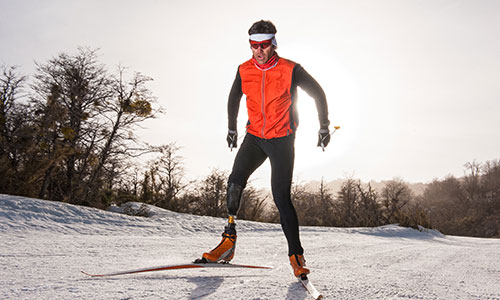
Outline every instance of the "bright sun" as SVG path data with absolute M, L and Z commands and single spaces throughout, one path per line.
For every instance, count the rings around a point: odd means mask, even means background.
M 319 48 L 313 49 L 298 49 L 304 53 L 308 51 L 315 51 L 315 56 L 300 60 L 301 65 L 319 82 L 326 94 L 329 108 L 330 130 L 333 134 L 329 146 L 323 151 L 317 144 L 319 125 L 317 110 L 313 99 L 299 88 L 298 97 L 299 127 L 297 131 L 296 144 L 295 176 L 304 180 L 319 180 L 323 176 L 327 178 L 334 176 L 343 176 L 343 170 L 338 170 L 337 165 L 339 161 L 353 149 L 355 142 L 359 136 L 361 117 L 358 88 L 356 80 L 339 61 L 335 59 L 333 54 L 328 54 Z M 334 126 L 341 126 L 336 132 Z

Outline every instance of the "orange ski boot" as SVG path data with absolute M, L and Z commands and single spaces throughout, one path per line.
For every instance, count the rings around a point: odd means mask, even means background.
M 294 273 L 295 277 L 301 277 L 306 275 L 310 273 L 310 269 L 305 268 L 305 260 L 303 255 L 296 254 L 289 256 L 291 266 L 292 266 Z
M 221 261 L 228 262 L 234 257 L 236 242 L 237 237 L 234 222 L 225 227 L 225 231 L 222 235 L 222 240 L 219 245 L 209 252 L 203 253 L 202 258 L 208 262 L 213 263 Z

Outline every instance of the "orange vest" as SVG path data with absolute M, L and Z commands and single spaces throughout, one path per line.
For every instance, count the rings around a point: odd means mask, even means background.
M 246 95 L 247 110 L 248 114 L 247 132 L 258 137 L 268 139 L 282 137 L 294 133 L 297 126 L 295 115 L 295 106 L 293 102 L 291 90 L 293 70 L 295 66 L 294 62 L 279 57 L 277 64 L 269 69 L 265 70 L 261 70 L 255 65 L 251 59 L 240 65 L 239 72 L 241 79 L 242 92 Z

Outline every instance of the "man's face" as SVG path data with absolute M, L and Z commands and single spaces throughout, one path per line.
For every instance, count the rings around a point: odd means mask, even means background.
M 272 45 L 271 40 L 267 40 L 269 41 L 257 42 L 251 42 L 251 48 L 253 55 L 253 56 L 259 64 L 265 64 L 274 54 L 275 45 Z

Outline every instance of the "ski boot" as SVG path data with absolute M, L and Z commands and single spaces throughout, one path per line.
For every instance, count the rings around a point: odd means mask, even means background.
M 292 265 L 293 271 L 295 276 L 299 278 L 307 278 L 307 274 L 309 274 L 310 270 L 306 268 L 305 267 L 305 260 L 303 255 L 296 254 L 292 254 L 294 255 L 289 256 L 291 267 Z
M 225 227 L 225 231 L 222 235 L 222 240 L 219 245 L 209 252 L 203 253 L 201 260 L 207 263 L 214 263 L 222 261 L 227 263 L 233 258 L 235 250 L 237 236 L 236 234 L 235 223 L 230 223 Z

